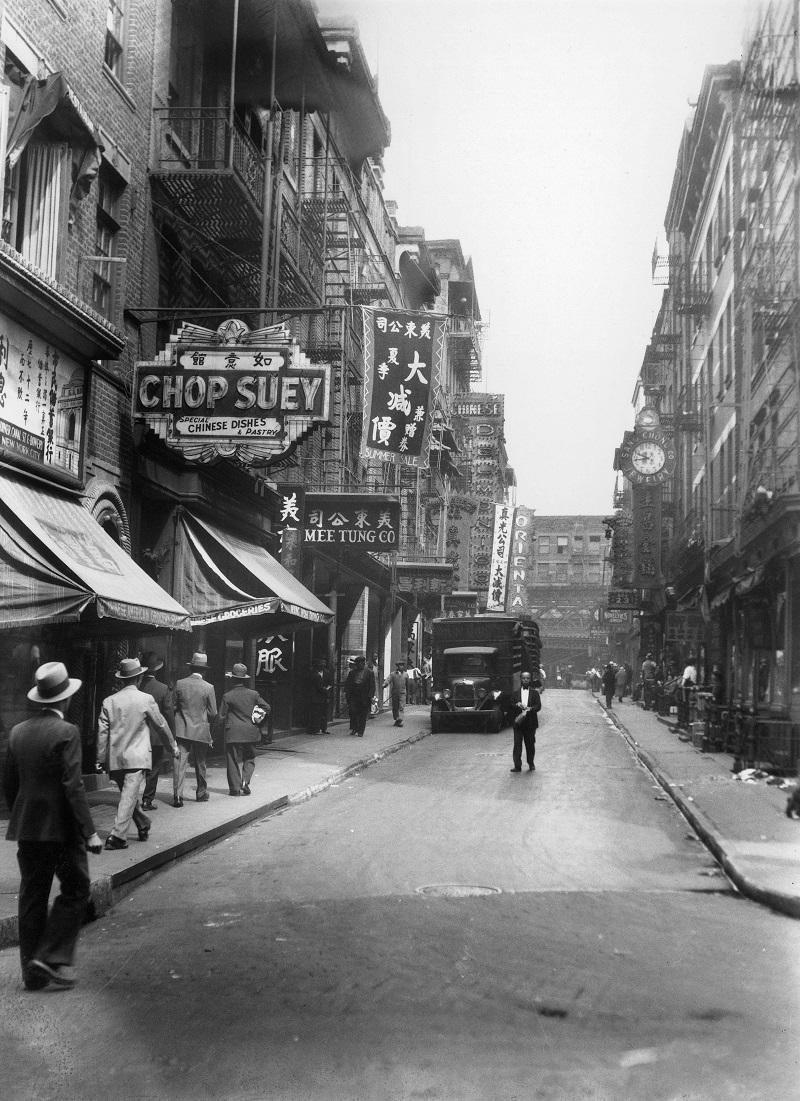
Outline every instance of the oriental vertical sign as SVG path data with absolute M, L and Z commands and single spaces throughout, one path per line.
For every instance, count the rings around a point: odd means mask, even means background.
M 659 588 L 663 582 L 661 562 L 661 511 L 662 489 L 660 485 L 633 485 L 632 493 L 633 565 L 633 586 L 642 589 L 650 589 Z
M 364 415 L 361 452 L 369 458 L 399 458 L 404 464 L 424 469 L 429 467 L 431 425 L 435 394 L 438 388 L 444 347 L 444 318 L 427 313 L 363 308 L 364 331 Z
M 498 503 L 495 507 L 495 516 L 493 546 L 490 572 L 489 589 L 486 608 L 488 612 L 505 612 L 506 593 L 509 563 L 512 541 L 512 531 L 514 516 L 514 507 Z
M 209 463 L 223 456 L 244 462 L 266 465 L 289 452 L 316 424 L 329 422 L 330 365 L 311 363 L 281 326 L 252 331 L 242 322 L 232 318 L 215 331 L 184 323 L 154 362 L 137 362 L 134 392 L 134 418 L 147 424 L 169 447 L 191 460 Z

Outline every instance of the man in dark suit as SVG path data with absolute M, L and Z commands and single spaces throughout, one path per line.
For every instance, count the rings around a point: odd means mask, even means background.
M 149 651 L 143 655 L 142 664 L 146 667 L 146 672 L 139 685 L 140 690 L 151 695 L 155 700 L 174 736 L 174 705 L 172 693 L 168 685 L 156 677 L 156 673 L 163 669 L 164 663 L 163 659 L 156 651 Z M 153 812 L 158 809 L 153 800 L 156 793 L 160 769 L 166 750 L 166 743 L 159 732 L 151 728 L 150 735 L 152 761 L 143 792 L 141 804 L 142 810 Z
M 21 880 L 18 901 L 19 951 L 24 985 L 29 990 L 41 989 L 50 983 L 66 989 L 75 985 L 73 964 L 77 940 L 91 894 L 87 850 L 100 853 L 103 843 L 95 830 L 81 775 L 81 743 L 78 728 L 64 720 L 72 697 L 83 682 L 70 676 L 61 662 L 46 662 L 35 671 L 35 686 L 27 696 L 39 709 L 37 714 L 11 729 L 4 778 L 4 794 L 11 813 L 6 838 L 17 841 Z M 60 892 L 48 913 L 48 901 L 54 875 L 59 878 Z
M 522 748 L 524 743 L 529 771 L 535 771 L 534 759 L 535 755 L 536 733 L 538 726 L 538 713 L 542 707 L 539 693 L 533 685 L 531 674 L 524 671 L 521 675 L 521 688 L 512 696 L 512 710 L 515 714 L 513 721 L 514 740 L 512 756 L 513 760 L 512 772 L 521 772 Z
M 196 800 L 202 802 L 208 801 L 206 758 L 208 749 L 212 743 L 211 722 L 217 715 L 216 699 L 213 686 L 203 679 L 209 665 L 206 653 L 196 652 L 189 664 L 192 673 L 177 682 L 175 689 L 175 734 L 180 752 L 174 763 L 173 774 L 173 807 L 183 807 L 183 789 L 190 756 L 196 773 Z

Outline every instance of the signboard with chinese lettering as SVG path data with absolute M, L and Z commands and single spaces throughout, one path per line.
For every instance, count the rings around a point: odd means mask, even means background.
M 489 588 L 486 607 L 488 612 L 498 611 L 505 612 L 505 608 L 509 563 L 512 541 L 512 531 L 515 511 L 512 505 L 497 504 L 495 510 L 493 545 L 489 581 Z
M 478 615 L 478 592 L 464 590 L 453 592 L 442 597 L 442 615 L 448 618 L 469 617 Z
M 184 323 L 153 362 L 137 362 L 133 402 L 134 417 L 148 425 L 167 445 L 192 461 L 209 462 L 225 456 L 245 463 L 266 465 L 286 454 L 318 424 L 330 422 L 330 364 L 312 364 L 284 328 L 278 326 L 252 331 L 243 322 L 233 319 L 222 324 L 216 331 Z
M 608 591 L 607 606 L 610 609 L 638 609 L 640 604 L 640 594 L 638 589 L 612 589 Z
M 704 627 L 702 617 L 699 612 L 667 612 L 665 616 L 665 643 L 677 643 L 692 647 L 699 645 L 703 638 Z
M 430 313 L 384 310 L 364 307 L 364 416 L 361 452 L 368 457 L 399 457 L 404 464 L 424 469 L 429 467 L 431 427 L 435 395 L 438 390 L 444 345 L 445 319 Z
M 305 493 L 305 513 L 302 520 L 302 541 L 304 545 L 313 545 L 359 547 L 374 553 L 392 552 L 397 549 L 400 532 L 400 503 L 398 499 L 383 495 L 329 494 Z
M 10 457 L 16 456 L 80 476 L 85 405 L 85 374 L 83 366 L 4 314 L 0 313 L 0 449 Z
M 632 494 L 633 585 L 641 589 L 651 589 L 660 588 L 663 582 L 661 564 L 661 513 L 662 487 L 658 485 L 632 485 Z
M 255 655 L 255 678 L 257 682 L 274 682 L 287 678 L 292 669 L 293 639 L 292 635 L 273 634 L 257 640 Z

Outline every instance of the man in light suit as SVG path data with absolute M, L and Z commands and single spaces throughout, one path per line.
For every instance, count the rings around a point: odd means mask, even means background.
M 139 685 L 145 671 L 137 658 L 122 659 L 115 678 L 121 685 L 120 690 L 103 700 L 98 721 L 98 737 L 97 752 L 98 764 L 105 768 L 120 790 L 120 797 L 114 824 L 105 845 L 108 850 L 127 848 L 127 831 L 133 818 L 140 841 L 147 841 L 151 822 L 140 809 L 139 802 L 152 761 L 150 732 L 154 731 L 168 742 L 175 757 L 179 752 L 171 731 L 153 696 L 140 690 Z
M 24 986 L 29 990 L 41 989 L 50 983 L 66 989 L 75 985 L 73 963 L 78 937 L 91 894 L 87 850 L 99 854 L 103 844 L 95 830 L 82 779 L 80 734 L 76 726 L 65 721 L 71 698 L 81 687 L 81 680 L 69 677 L 66 667 L 60 662 L 46 662 L 35 671 L 35 686 L 28 693 L 28 699 L 38 707 L 37 714 L 12 728 L 2 786 L 11 813 L 6 838 L 17 841 L 21 880 L 18 901 L 19 949 Z M 60 890 L 48 915 L 48 901 L 54 875 L 59 879 Z
M 163 659 L 156 651 L 149 651 L 143 655 L 142 662 L 146 670 L 139 686 L 142 692 L 150 694 L 155 700 L 174 736 L 174 703 L 172 693 L 168 685 L 156 677 L 156 673 L 163 669 L 164 663 Z M 158 809 L 157 804 L 153 801 L 156 793 L 160 768 L 167 746 L 159 731 L 151 729 L 150 734 L 152 762 L 144 787 L 141 804 L 143 810 L 152 812 Z
M 190 757 L 196 774 L 197 790 L 196 801 L 204 802 L 209 800 L 206 775 L 206 759 L 208 748 L 212 743 L 211 722 L 217 715 L 215 693 L 212 685 L 203 679 L 208 667 L 207 654 L 196 652 L 189 664 L 192 673 L 177 682 L 175 689 L 175 733 L 180 751 L 173 768 L 173 807 L 183 807 L 183 788 Z
M 541 700 L 538 692 L 532 683 L 532 678 L 530 672 L 522 672 L 521 677 L 521 688 L 512 696 L 512 709 L 515 714 L 513 721 L 514 739 L 512 756 L 513 762 L 512 772 L 521 772 L 522 748 L 524 743 L 529 771 L 535 771 L 534 759 L 535 755 L 536 733 L 538 726 L 538 713 L 541 708 Z

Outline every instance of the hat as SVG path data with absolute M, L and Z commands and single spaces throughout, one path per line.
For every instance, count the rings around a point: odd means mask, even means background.
M 201 652 L 197 652 L 193 654 L 191 661 L 187 663 L 189 666 L 200 668 L 207 668 L 208 664 L 208 658 L 207 654 Z
M 155 651 L 150 651 L 143 654 L 142 662 L 146 670 L 150 672 L 155 672 L 163 668 L 164 662 L 160 655 Z
M 354 664 L 363 664 L 367 661 L 363 654 L 359 654 L 354 656 Z
M 351 656 L 348 659 L 348 665 L 354 665 L 355 663 L 355 657 Z
M 115 679 L 122 680 L 134 679 L 146 671 L 137 658 L 126 658 L 121 661 L 118 672 L 115 675 Z
M 235 663 L 233 666 L 229 676 L 235 679 L 245 680 L 249 678 L 249 674 L 246 666 L 242 663 Z
M 81 679 L 70 678 L 65 665 L 60 662 L 47 662 L 37 668 L 34 675 L 35 685 L 27 694 L 28 699 L 37 703 L 52 703 L 67 699 L 80 689 L 82 683 Z

